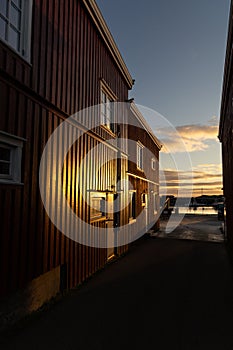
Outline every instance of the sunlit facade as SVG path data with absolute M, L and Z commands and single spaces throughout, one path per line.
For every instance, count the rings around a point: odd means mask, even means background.
M 21 45 L 21 36 L 13 43 L 9 36 L 0 37 L 0 111 L 0 155 L 1 241 L 0 250 L 1 262 L 0 269 L 1 277 L 0 296 L 7 299 L 10 294 L 16 309 L 8 311 L 17 318 L 37 309 L 46 301 L 67 289 L 77 286 L 102 267 L 112 258 L 127 252 L 130 242 L 137 238 L 135 234 L 140 227 L 138 217 L 144 207 L 148 215 L 140 219 L 145 232 L 151 222 L 156 223 L 158 208 L 158 168 L 160 144 L 141 116 L 131 109 L 127 94 L 133 85 L 133 81 L 108 28 L 94 0 L 72 0 L 68 2 L 57 2 L 53 9 L 50 1 L 21 1 L 29 6 L 16 9 L 14 1 L 8 1 L 18 12 L 27 10 L 28 32 L 24 40 L 25 50 Z M 81 244 L 75 233 L 88 237 L 95 230 L 105 229 L 106 235 L 114 228 L 120 229 L 117 240 L 121 238 L 120 230 L 130 223 L 127 238 L 103 248 L 99 241 Z M 40 167 L 42 155 L 48 140 L 57 128 L 78 112 L 103 103 L 95 113 L 91 110 L 81 113 L 78 122 L 69 124 L 58 142 L 51 143 L 49 153 L 52 160 L 47 167 Z M 83 221 L 70 238 L 61 232 L 53 222 L 45 209 L 42 197 L 49 199 L 47 204 L 68 230 L 74 224 L 58 194 L 60 189 L 73 213 Z M 127 141 L 133 130 L 128 126 L 128 118 L 132 118 L 140 126 L 135 143 L 141 146 L 137 159 L 130 159 L 129 152 L 137 153 Z M 57 161 L 72 137 L 76 139 L 65 156 L 59 181 L 51 176 L 56 172 Z M 127 105 L 117 113 L 113 104 L 117 101 Z M 5 9 L 0 4 L 0 18 L 6 22 Z M 39 172 L 46 185 L 41 192 L 39 185 Z M 23 297 L 18 301 L 17 290 L 23 290 Z M 91 229 L 87 232 L 82 229 L 87 223 Z M 120 207 L 119 211 L 113 210 L 116 202 Z M 145 151 L 148 147 L 151 152 L 149 159 Z M 131 161 L 135 163 L 135 168 L 131 165 Z

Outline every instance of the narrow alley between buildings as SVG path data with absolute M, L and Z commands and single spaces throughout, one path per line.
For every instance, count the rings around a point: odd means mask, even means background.
M 224 350 L 233 348 L 233 278 L 232 268 L 226 246 L 224 242 L 206 242 L 198 240 L 181 240 L 173 237 L 168 239 L 145 236 L 132 245 L 125 257 L 110 264 L 101 272 L 97 274 L 79 288 L 72 291 L 67 295 L 43 311 L 37 313 L 7 333 L 2 336 L 0 345 L 2 350 L 21 348 L 25 349 L 110 349 L 131 349 L 135 348 L 148 349 L 177 349 L 182 350 L 200 349 Z

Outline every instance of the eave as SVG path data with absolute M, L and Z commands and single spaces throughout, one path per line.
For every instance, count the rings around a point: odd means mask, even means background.
M 160 151 L 163 145 L 162 144 L 157 138 L 154 134 L 151 128 L 137 107 L 135 103 L 131 103 L 130 105 L 130 109 L 135 116 L 141 124 L 142 126 L 146 131 L 154 143 L 155 143 L 159 150 Z

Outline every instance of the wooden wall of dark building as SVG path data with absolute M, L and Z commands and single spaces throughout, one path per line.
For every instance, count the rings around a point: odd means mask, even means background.
M 129 140 L 134 141 L 129 143 L 129 155 L 130 153 L 129 162 L 129 172 L 141 177 L 144 177 L 155 182 L 159 183 L 159 173 L 158 169 L 159 155 L 159 149 L 148 133 L 139 122 L 135 120 L 133 125 L 129 127 L 128 134 Z M 137 150 L 136 145 L 138 141 L 144 146 L 143 157 L 144 155 L 143 162 L 143 169 L 141 170 L 137 168 Z M 153 157 L 157 162 L 157 169 L 153 171 L 151 163 Z
M 22 165 L 23 171 L 22 186 L 0 185 L 1 209 L 1 222 L 4 223 L 1 232 L 1 243 L 0 247 L 2 284 L 1 285 L 1 294 L 3 295 L 18 288 L 22 288 L 28 281 L 60 265 L 66 264 L 68 269 L 68 286 L 72 287 L 83 281 L 106 263 L 107 258 L 106 249 L 91 248 L 77 243 L 61 234 L 51 222 L 44 209 L 40 196 L 38 182 L 40 159 L 42 152 L 48 138 L 56 127 L 64 120 L 41 105 L 35 104 L 20 93 L 13 91 L 23 107 L 19 110 L 15 103 L 13 113 L 22 121 L 21 130 L 26 139 L 23 151 L 23 161 Z M 65 160 L 63 174 L 63 186 L 68 202 L 75 213 L 86 222 L 89 222 L 89 214 L 87 205 L 77 190 L 77 185 L 81 186 L 84 192 L 89 189 L 104 191 L 116 183 L 116 170 L 114 164 L 110 160 L 114 158 L 113 151 L 105 146 L 96 155 L 95 163 L 99 164 L 103 161 L 105 165 L 102 170 L 96 169 L 91 161 L 86 161 L 82 168 L 77 170 L 81 160 L 91 148 L 96 147 L 99 142 L 85 133 L 78 147 L 75 143 Z M 56 200 L 56 189 L 50 183 L 50 175 L 51 169 L 47 169 L 45 176 L 47 180 L 46 192 L 51 195 L 51 205 L 59 207 L 60 215 L 64 215 L 64 210 Z M 118 249 L 119 255 L 128 248 L 125 246 Z M 81 133 L 78 129 L 71 128 L 69 132 Z M 82 226 L 77 229 L 82 230 Z
M 5 295 L 25 285 L 28 281 L 58 265 L 68 264 L 68 286 L 71 287 L 78 284 L 106 263 L 106 249 L 97 249 L 78 244 L 61 234 L 50 221 L 43 207 L 39 192 L 38 175 L 40 161 L 43 149 L 49 137 L 58 125 L 71 114 L 83 108 L 100 102 L 100 78 L 104 79 L 121 102 L 128 98 L 128 87 L 90 18 L 81 1 L 35 0 L 33 8 L 32 37 L 32 55 L 31 64 L 27 63 L 0 41 L 0 107 L 1 111 L 0 130 L 26 139 L 23 149 L 22 174 L 23 186 L 0 185 L 1 207 L 1 222 L 4 223 L 0 233 L 1 245 L 0 249 L 1 269 L 1 296 Z M 69 168 L 66 181 L 72 182 L 76 161 L 69 160 Z M 105 174 L 108 183 L 112 182 L 112 172 L 109 168 Z M 94 142 L 87 134 L 84 148 Z M 125 252 L 126 246 L 118 249 L 119 253 Z
M 226 120 L 225 131 L 223 136 L 222 145 L 222 150 L 223 172 L 223 185 L 225 201 L 226 209 L 226 232 L 227 238 L 232 250 L 233 250 L 233 184 L 232 180 L 233 166 L 232 154 L 233 150 L 233 140 L 231 136 L 229 131 L 232 130 L 233 125 L 232 120 L 231 122 L 229 118 L 227 122 Z
M 31 64 L 29 64 L 22 59 L 1 42 L 0 45 L 0 68 L 50 102 L 64 112 L 70 115 L 86 107 L 100 103 L 100 78 L 104 79 L 120 101 L 125 101 L 128 96 L 128 87 L 111 56 L 109 51 L 96 29 L 88 13 L 81 1 L 75 0 L 66 1 L 64 0 L 35 0 L 33 8 L 32 35 L 32 47 Z

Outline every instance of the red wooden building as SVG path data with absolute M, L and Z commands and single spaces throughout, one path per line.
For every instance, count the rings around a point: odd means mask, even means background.
M 232 62 L 233 56 L 232 50 L 233 40 L 233 3 L 231 2 L 229 21 L 228 38 L 227 43 L 224 74 L 223 83 L 222 96 L 220 117 L 219 134 L 219 138 L 222 145 L 223 176 L 223 193 L 225 198 L 226 212 L 226 224 L 225 231 L 227 239 L 233 251 L 233 183 L 232 179 L 233 169 L 232 155 L 233 151 L 233 137 L 232 133 L 233 129 L 233 66 Z
M 81 283 L 97 270 L 104 266 L 110 257 L 124 253 L 128 248 L 128 242 L 134 239 L 133 235 L 138 224 L 137 217 L 142 211 L 145 217 L 144 228 L 156 219 L 158 208 L 158 164 L 160 144 L 137 109 L 131 104 L 123 108 L 124 121 L 133 120 L 133 127 L 128 126 L 128 122 L 122 123 L 114 113 L 114 121 L 109 107 L 113 101 L 124 102 L 128 100 L 128 91 L 133 87 L 133 80 L 94 0 L 1 0 L 0 7 L 0 180 L 1 225 L 0 236 L 1 311 L 3 316 L 11 314 L 12 310 L 20 317 L 26 313 L 36 309 L 53 296 L 62 290 L 76 286 Z M 72 135 L 80 138 L 79 142 L 75 142 L 65 158 L 62 175 L 62 187 L 70 207 L 75 214 L 91 225 L 98 228 L 122 227 L 130 222 L 132 226 L 131 239 L 127 238 L 123 244 L 108 248 L 101 248 L 85 245 L 67 237 L 52 223 L 44 208 L 39 187 L 39 170 L 42 153 L 49 138 L 58 126 L 76 112 L 101 103 L 105 104 L 93 122 L 93 116 L 87 114 L 79 124 L 68 127 L 63 146 Z M 49 180 L 50 171 L 47 167 L 45 174 L 47 181 L 47 188 L 51 201 L 50 205 L 59 208 L 57 215 L 67 216 L 57 198 L 57 189 Z M 118 194 L 124 209 L 109 216 L 101 208 L 102 199 L 110 205 Z M 123 179 L 129 179 L 132 187 L 122 193 L 118 182 Z M 90 195 L 91 207 L 86 203 L 77 187 L 77 183 Z M 130 146 L 127 140 L 131 137 L 137 147 L 129 154 Z M 89 157 L 88 152 L 98 146 L 100 151 Z M 60 144 L 54 151 L 57 155 L 63 151 Z M 79 167 L 80 163 L 85 157 L 84 166 Z M 105 165 L 99 169 L 96 165 L 100 163 Z M 139 130 L 135 139 L 135 127 Z M 114 140 L 111 144 L 105 141 L 110 139 Z M 84 126 L 88 129 L 83 133 Z M 77 226 L 77 231 L 83 228 Z M 146 149 L 151 150 L 147 155 Z

